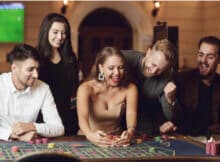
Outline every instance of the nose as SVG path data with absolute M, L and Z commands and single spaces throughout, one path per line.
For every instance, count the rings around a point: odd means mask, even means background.
M 207 63 L 207 58 L 208 57 L 205 56 L 201 57 L 202 64 L 203 63 Z
M 119 69 L 117 68 L 115 68 L 114 72 L 115 74 L 119 74 Z
M 57 33 L 57 38 L 62 39 L 62 33 L 60 32 Z
M 38 78 L 38 70 L 36 68 L 33 72 L 33 76 L 34 78 Z
M 153 74 L 157 74 L 158 70 L 158 68 L 156 67 L 151 67 L 151 73 Z

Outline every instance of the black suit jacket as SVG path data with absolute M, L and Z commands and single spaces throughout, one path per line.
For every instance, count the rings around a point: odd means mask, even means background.
M 178 101 L 183 113 L 181 117 L 179 117 L 178 126 L 179 124 L 180 131 L 184 133 L 191 134 L 193 130 L 192 126 L 191 128 L 192 123 L 191 123 L 193 118 L 198 118 L 199 121 L 200 120 L 198 116 L 193 115 L 196 110 L 198 107 L 199 88 L 200 76 L 198 69 L 194 69 L 192 70 L 178 73 L 176 77 L 175 76 L 177 87 L 177 95 Z M 220 75 L 216 74 L 213 81 L 214 90 L 213 94 L 211 110 L 212 117 L 213 124 L 219 123 L 220 119 L 220 90 Z

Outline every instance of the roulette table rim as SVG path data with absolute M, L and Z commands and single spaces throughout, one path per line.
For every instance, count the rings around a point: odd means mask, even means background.
M 16 159 L 13 161 L 20 162 L 27 161 L 31 160 L 30 161 L 40 158 L 42 159 L 45 158 L 45 160 L 48 160 L 48 158 L 63 158 L 69 161 L 77 162 L 81 161 L 78 158 L 72 155 L 67 153 L 63 153 L 52 151 L 34 151 L 36 152 L 31 152 L 20 156 Z M 45 161 L 40 161 L 43 162 Z

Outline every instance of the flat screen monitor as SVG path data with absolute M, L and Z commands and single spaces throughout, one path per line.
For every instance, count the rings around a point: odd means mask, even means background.
M 24 5 L 21 3 L 6 3 L 0 2 L 0 42 L 7 43 L 13 42 L 15 43 L 24 41 Z

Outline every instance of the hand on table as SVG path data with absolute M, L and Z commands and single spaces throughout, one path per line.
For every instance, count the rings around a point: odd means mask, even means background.
M 160 126 L 160 133 L 168 133 L 175 132 L 177 130 L 177 126 L 175 126 L 173 122 L 169 121 L 168 121 L 164 123 Z
M 116 139 L 116 141 L 114 141 L 115 145 L 118 146 L 123 146 L 124 147 L 129 146 L 133 137 L 133 134 L 128 132 L 129 131 L 123 131 L 120 137 L 121 138 Z
M 18 137 L 19 142 L 20 141 L 23 141 L 27 142 L 36 138 L 37 138 L 37 135 L 35 131 L 31 131 L 29 132 L 28 132 Z
M 18 139 L 18 137 L 13 131 L 10 135 L 10 139 L 14 140 Z
M 94 132 L 87 136 L 88 140 L 89 140 L 94 144 L 101 147 L 108 147 L 112 145 L 113 143 L 113 141 L 107 137 L 107 134 L 102 131 L 98 130 L 99 131 Z
M 36 138 L 37 138 L 37 135 L 35 131 L 32 131 L 25 133 L 21 135 L 20 136 L 15 134 L 16 133 L 11 133 L 10 137 L 12 140 L 16 140 L 23 141 L 27 142 Z
M 33 126 L 35 125 L 31 123 L 17 122 L 13 124 L 12 127 L 12 134 L 14 134 L 18 136 L 19 136 L 28 132 L 33 131 L 35 132 L 36 130 L 35 126 Z

